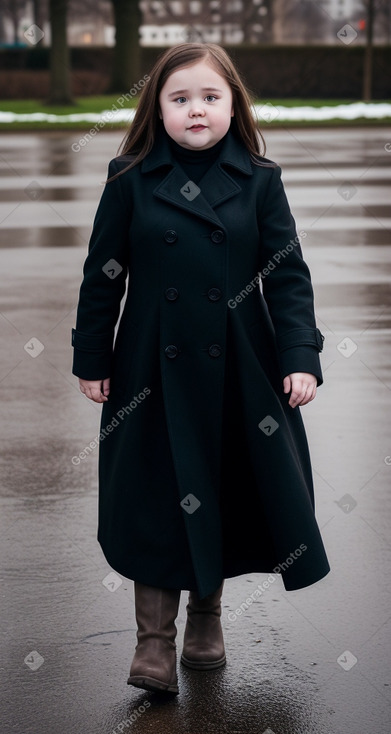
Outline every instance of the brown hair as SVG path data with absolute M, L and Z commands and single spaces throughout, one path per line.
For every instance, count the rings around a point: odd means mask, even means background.
M 260 156 L 263 157 L 266 151 L 266 145 L 256 119 L 252 116 L 253 103 L 249 93 L 242 81 L 232 61 L 224 49 L 220 45 L 209 43 L 182 43 L 168 49 L 159 56 L 149 75 L 149 80 L 142 91 L 133 121 L 118 150 L 118 155 L 124 155 L 131 154 L 136 155 L 130 164 L 108 180 L 112 180 L 140 162 L 152 149 L 155 139 L 158 121 L 159 97 L 161 90 L 169 76 L 178 69 L 193 65 L 199 61 L 206 59 L 226 81 L 231 88 L 233 99 L 234 116 L 230 124 L 234 131 L 238 135 L 249 152 L 254 163 L 261 165 Z M 260 149 L 261 141 L 263 146 L 262 153 Z

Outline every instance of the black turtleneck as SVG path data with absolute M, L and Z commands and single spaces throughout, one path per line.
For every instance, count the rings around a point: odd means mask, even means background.
M 201 150 L 191 149 L 185 148 L 168 136 L 171 150 L 173 155 L 191 180 L 198 184 L 198 183 L 217 158 L 223 146 L 227 134 L 214 145 L 207 149 Z

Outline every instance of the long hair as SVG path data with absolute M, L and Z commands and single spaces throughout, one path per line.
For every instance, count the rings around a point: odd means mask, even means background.
M 149 75 L 149 79 L 142 90 L 133 121 L 118 150 L 118 155 L 132 154 L 133 158 L 130 164 L 108 180 L 112 180 L 143 160 L 153 147 L 159 118 L 159 95 L 168 77 L 178 69 L 190 66 L 201 60 L 207 60 L 230 86 L 233 99 L 234 116 L 231 123 L 233 130 L 238 135 L 249 152 L 254 163 L 262 165 L 260 158 L 265 155 L 266 145 L 258 124 L 252 113 L 253 102 L 232 61 L 226 52 L 221 46 L 211 43 L 182 43 L 168 49 L 159 56 Z

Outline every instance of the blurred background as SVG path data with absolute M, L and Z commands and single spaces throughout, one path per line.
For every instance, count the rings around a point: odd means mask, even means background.
M 94 97 L 122 92 L 132 87 L 150 69 L 159 53 L 167 46 L 186 41 L 214 42 L 223 45 L 236 61 L 254 97 L 273 99 L 383 100 L 390 96 L 391 40 L 391 4 L 389 0 L 229 0 L 140 0 L 0 0 L 0 100 L 38 99 L 44 105 L 72 105 L 81 97 L 90 96 L 90 108 L 95 109 Z

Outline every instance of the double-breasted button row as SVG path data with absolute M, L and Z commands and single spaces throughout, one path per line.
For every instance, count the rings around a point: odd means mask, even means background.
M 221 299 L 222 295 L 222 291 L 216 287 L 211 287 L 207 292 L 207 296 L 210 301 L 217 301 Z M 165 290 L 165 296 L 168 301 L 174 301 L 178 299 L 179 295 L 179 291 L 174 287 L 170 287 Z
M 178 238 L 178 235 L 176 231 L 172 229 L 167 229 L 163 236 L 165 241 L 170 244 L 172 244 L 176 242 Z M 211 232 L 210 237 L 213 243 L 218 244 L 222 242 L 224 238 L 224 232 L 221 230 L 215 230 Z
M 165 347 L 164 351 L 167 358 L 172 359 L 176 358 L 180 351 L 176 345 L 171 344 Z M 222 352 L 222 347 L 218 344 L 211 344 L 208 349 L 208 353 L 210 357 L 215 358 L 221 356 Z

